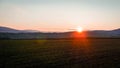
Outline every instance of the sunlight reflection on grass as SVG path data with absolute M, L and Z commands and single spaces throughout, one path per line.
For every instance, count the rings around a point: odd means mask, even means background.
M 41 45 L 47 42 L 47 40 L 36 40 L 37 44 Z

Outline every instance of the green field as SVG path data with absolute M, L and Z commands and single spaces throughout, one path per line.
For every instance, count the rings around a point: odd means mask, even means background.
M 0 40 L 0 68 L 57 68 L 55 67 L 60 68 L 120 68 L 120 39 L 72 39 L 68 40 L 62 39 L 57 40 L 53 39 L 55 40 L 50 39 L 52 40 Z

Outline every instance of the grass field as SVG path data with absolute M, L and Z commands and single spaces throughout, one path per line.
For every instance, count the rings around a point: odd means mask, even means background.
M 57 68 L 55 67 L 62 68 L 120 68 L 120 39 L 72 39 L 68 40 L 62 39 L 57 40 L 58 39 L 54 40 L 0 40 L 0 68 Z

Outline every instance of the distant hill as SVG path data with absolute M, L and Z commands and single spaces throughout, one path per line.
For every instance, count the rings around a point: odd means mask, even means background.
M 77 33 L 76 31 L 69 32 L 55 33 L 44 33 L 34 30 L 19 30 L 6 27 L 0 27 L 0 39 L 38 39 L 53 38 L 73 38 L 77 37 L 78 38 L 86 37 L 90 38 L 88 37 L 93 38 L 120 38 L 120 29 L 110 30 L 109 31 L 103 30 L 97 30 L 89 31 L 85 31 L 81 33 Z
M 29 33 L 40 32 L 36 30 L 19 30 L 7 27 L 0 27 L 0 33 Z
M 87 31 L 87 35 L 90 37 L 120 37 L 120 29 L 116 29 L 114 30 L 108 30 L 110 31 L 102 30 L 97 30 L 91 31 Z
M 0 32 L 7 33 L 15 33 L 20 31 L 18 30 L 6 27 L 0 27 Z

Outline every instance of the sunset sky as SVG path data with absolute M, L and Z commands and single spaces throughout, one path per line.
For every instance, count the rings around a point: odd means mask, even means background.
M 73 29 L 79 26 L 79 27 L 83 27 L 86 30 L 109 30 L 113 29 L 120 28 L 120 0 L 0 0 L 0 26 L 5 26 L 23 30 L 24 29 L 29 29 L 42 31 L 57 32 L 65 31 L 69 31 L 69 29 Z

